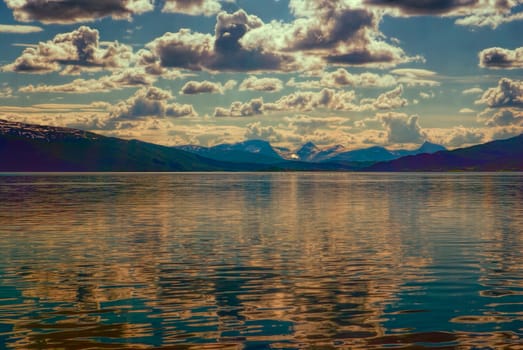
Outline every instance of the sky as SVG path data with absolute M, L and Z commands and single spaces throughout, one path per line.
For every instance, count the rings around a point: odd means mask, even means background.
M 348 150 L 378 145 L 390 148 L 415 148 L 425 141 L 441 144 L 451 149 L 519 135 L 523 130 L 523 0 L 146 0 L 1 0 L 0 5 L 0 119 L 83 129 L 106 135 L 167 145 L 212 145 L 256 139 L 266 140 L 276 146 L 296 149 L 306 142 L 313 142 L 322 148 L 341 144 Z

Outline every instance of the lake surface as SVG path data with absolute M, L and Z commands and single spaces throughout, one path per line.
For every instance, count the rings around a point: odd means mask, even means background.
M 309 173 L 211 174 L 0 175 L 0 349 L 123 349 L 128 348 L 207 349 L 523 349 L 523 174 L 387 174 Z

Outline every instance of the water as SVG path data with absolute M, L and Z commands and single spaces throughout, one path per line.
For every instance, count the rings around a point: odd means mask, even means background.
M 210 349 L 523 349 L 523 174 L 428 174 L 266 173 L 262 174 L 206 174 L 0 175 L 0 349 L 123 349 L 127 348 Z

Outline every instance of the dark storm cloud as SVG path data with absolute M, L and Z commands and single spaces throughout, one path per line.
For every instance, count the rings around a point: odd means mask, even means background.
M 406 14 L 415 15 L 434 15 L 451 13 L 457 10 L 469 7 L 473 7 L 479 3 L 479 0 L 366 0 L 365 3 L 369 5 L 374 5 L 395 8 Z
M 110 16 L 115 19 L 128 19 L 134 14 L 144 13 L 153 9 L 153 3 L 149 0 L 56 0 L 52 1 L 46 0 L 5 0 L 7 6 L 11 9 L 16 20 L 24 22 L 39 21 L 45 23 L 67 24 L 85 21 L 91 21 L 96 19 Z
M 364 4 L 374 6 L 385 9 L 389 15 L 410 16 L 437 16 L 458 17 L 454 23 L 460 25 L 476 27 L 487 27 L 495 28 L 502 24 L 520 20 L 523 18 L 518 7 L 522 4 L 521 0 L 364 0 Z
M 483 50 L 479 53 L 479 63 L 480 67 L 486 68 L 497 69 L 510 69 L 523 68 L 523 47 L 517 48 L 513 50 L 498 47 L 494 47 Z
M 372 52 L 366 49 L 350 52 L 345 54 L 335 55 L 330 55 L 326 57 L 327 62 L 335 64 L 359 65 L 378 64 L 392 64 L 396 62 L 398 58 L 393 51 Z
M 394 46 L 382 40 L 383 36 L 379 29 L 381 16 L 378 12 L 368 8 L 356 7 L 346 2 L 331 0 L 314 1 L 310 0 L 292 0 L 289 6 L 296 19 L 290 23 L 271 22 L 260 28 L 254 29 L 246 34 L 242 42 L 249 47 L 263 47 L 276 52 L 291 52 L 295 54 L 300 54 L 311 59 L 310 65 L 316 66 L 332 63 L 337 65 L 384 66 L 390 66 L 418 59 L 420 57 L 408 57 L 402 49 Z
M 376 19 L 372 12 L 361 9 L 345 9 L 341 10 L 333 9 L 329 9 L 321 13 L 320 20 L 313 23 L 301 22 L 296 23 L 292 33 L 293 38 L 289 46 L 294 50 L 306 50 L 329 49 L 337 47 L 339 43 L 349 40 L 355 40 L 359 41 L 364 34 L 363 29 L 376 26 Z

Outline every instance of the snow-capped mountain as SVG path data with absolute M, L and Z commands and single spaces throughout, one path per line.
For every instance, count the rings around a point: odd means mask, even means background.
M 264 163 L 269 164 L 274 163 L 278 163 L 284 160 L 276 150 L 271 146 L 269 142 L 261 140 L 249 140 L 243 142 L 232 144 L 222 144 L 211 147 L 205 147 L 192 145 L 176 146 L 175 148 L 193 153 L 212 159 L 231 162 L 246 163 Z

